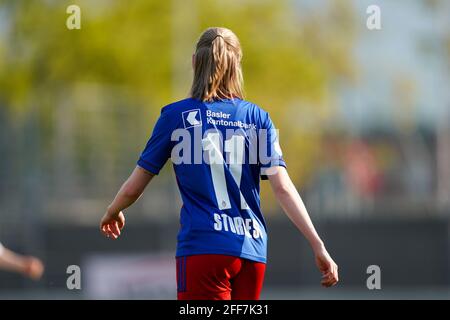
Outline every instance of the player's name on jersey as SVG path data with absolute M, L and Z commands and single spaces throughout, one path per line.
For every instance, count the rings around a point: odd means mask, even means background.
M 250 238 L 258 239 L 263 237 L 259 223 L 254 219 L 244 219 L 241 217 L 231 217 L 226 214 L 222 214 L 214 213 L 214 229 L 217 231 L 222 231 L 231 232 L 238 235 L 244 235 Z

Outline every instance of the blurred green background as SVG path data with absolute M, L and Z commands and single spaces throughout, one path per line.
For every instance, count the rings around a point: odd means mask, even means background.
M 376 257 L 393 264 L 388 277 L 394 287 L 419 286 L 448 288 L 448 263 L 438 258 L 429 273 L 441 272 L 443 277 L 398 282 L 397 265 L 375 240 L 384 237 L 385 226 L 398 223 L 398 237 L 408 231 L 414 242 L 415 227 L 425 226 L 424 236 L 444 232 L 436 242 L 446 250 L 448 239 L 445 227 L 450 209 L 450 97 L 448 87 L 450 76 L 450 2 L 442 0 L 387 1 L 325 0 L 228 0 L 191 1 L 119 0 L 2 0 L 0 7 L 0 239 L 5 245 L 22 252 L 32 252 L 47 259 L 47 277 L 36 285 L 12 275 L 0 274 L 0 291 L 6 299 L 12 291 L 17 296 L 45 297 L 52 292 L 64 293 L 65 267 L 71 256 L 58 257 L 69 242 L 79 251 L 74 260 L 81 264 L 88 250 L 81 245 L 83 232 L 94 235 L 98 221 L 120 185 L 132 170 L 163 105 L 188 96 L 192 76 L 191 58 L 197 38 L 206 27 L 222 26 L 232 29 L 239 36 L 244 52 L 243 64 L 246 98 L 268 110 L 280 131 L 281 142 L 292 179 L 301 192 L 314 220 L 333 241 L 344 265 L 368 265 L 348 253 L 359 252 L 348 247 L 349 226 L 367 231 Z M 142 199 L 127 212 L 130 226 L 165 226 L 174 232 L 169 245 L 144 245 L 150 235 L 126 240 L 124 247 L 105 244 L 93 236 L 91 246 L 115 255 L 132 248 L 139 253 L 173 250 L 180 200 L 169 164 L 151 184 Z M 264 183 L 263 190 L 263 209 L 274 228 L 271 238 L 284 239 L 283 233 L 295 234 Z M 294 267 L 283 269 L 281 261 L 273 260 L 280 266 L 268 271 L 268 297 L 303 297 L 296 288 L 275 289 L 285 285 L 280 273 L 295 274 Z M 366 8 L 375 3 L 381 8 L 382 30 L 368 30 Z M 71 3 L 81 7 L 81 30 L 68 30 L 66 9 Z M 357 269 L 362 274 L 348 283 L 364 286 L 365 269 Z M 277 252 L 292 244 L 274 243 Z M 294 285 L 310 285 L 309 280 L 301 278 Z M 422 243 L 418 247 L 425 252 L 430 248 Z M 69 238 L 70 231 L 81 240 Z M 312 260 L 306 248 L 305 257 Z

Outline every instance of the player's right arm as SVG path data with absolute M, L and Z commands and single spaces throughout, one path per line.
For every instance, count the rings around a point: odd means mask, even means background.
M 338 268 L 336 264 L 330 256 L 325 247 L 323 242 L 316 231 L 305 206 L 295 186 L 292 182 L 285 168 L 281 166 L 274 166 L 268 172 L 268 177 L 274 193 L 277 199 L 284 211 L 290 219 L 306 238 L 312 247 L 315 257 L 316 263 L 323 276 L 322 281 L 322 285 L 328 287 L 334 285 L 338 282 Z
M 125 218 L 122 210 L 124 210 L 130 206 L 139 199 L 148 184 L 155 175 L 139 166 L 136 167 L 130 176 L 123 184 L 112 202 L 108 207 L 106 212 L 100 222 L 100 229 L 104 235 L 112 239 L 117 239 L 120 235 L 121 231 L 125 224 Z
M 38 259 L 34 257 L 23 256 L 15 253 L 10 250 L 5 248 L 0 244 L 0 268 L 6 270 L 14 272 L 20 273 L 33 279 L 34 280 L 38 280 L 42 276 L 44 269 L 42 262 Z
M 112 239 L 117 239 L 120 235 L 121 231 L 125 224 L 125 218 L 122 211 L 132 205 L 142 194 L 145 188 L 155 175 L 157 175 L 166 162 L 170 158 L 171 150 L 171 135 L 176 125 L 177 117 L 170 116 L 167 108 L 163 108 L 160 116 L 157 122 L 150 138 L 134 170 L 130 176 L 120 189 L 112 202 L 108 207 L 100 223 L 100 230 L 106 236 Z

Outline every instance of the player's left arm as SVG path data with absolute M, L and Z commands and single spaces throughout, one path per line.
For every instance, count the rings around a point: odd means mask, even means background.
M 130 176 L 121 187 L 111 204 L 108 207 L 100 223 L 100 228 L 103 234 L 108 237 L 114 239 L 118 238 L 125 224 L 125 218 L 122 211 L 129 207 L 139 199 L 148 184 L 152 179 L 154 175 L 148 171 L 138 166 L 136 167 Z
M 281 166 L 276 166 L 267 171 L 269 180 L 272 188 L 277 199 L 286 214 L 309 242 L 314 252 L 316 263 L 323 275 L 322 284 L 326 287 L 333 286 L 339 281 L 338 274 L 338 267 L 327 251 L 323 242 L 319 236 L 311 220 L 307 210 L 295 186 L 291 180 L 286 169 Z

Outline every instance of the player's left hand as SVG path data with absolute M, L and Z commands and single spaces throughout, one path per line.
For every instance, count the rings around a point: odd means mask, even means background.
M 101 220 L 100 225 L 100 229 L 103 234 L 107 237 L 112 239 L 116 239 L 120 236 L 121 232 L 121 231 L 125 225 L 125 219 L 124 215 L 122 211 L 118 212 L 120 213 L 114 213 L 106 212 L 102 219 Z

